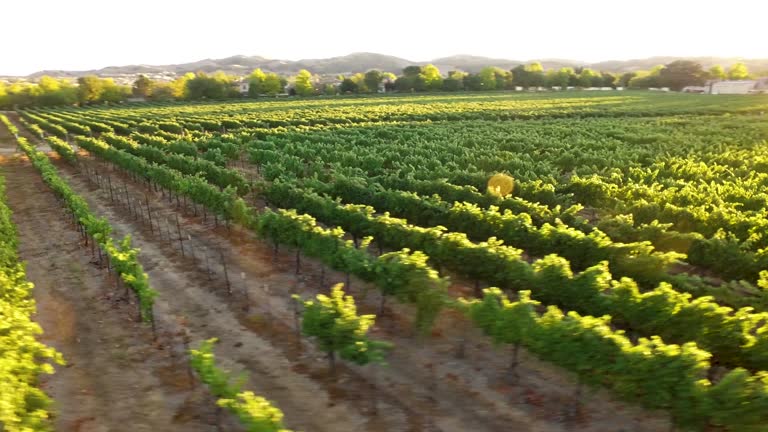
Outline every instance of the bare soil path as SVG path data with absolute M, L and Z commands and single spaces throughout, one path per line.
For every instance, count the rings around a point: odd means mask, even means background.
M 181 425 L 174 418 L 187 397 L 187 381 L 175 380 L 168 354 L 153 344 L 151 330 L 133 321 L 134 309 L 118 301 L 112 284 L 105 271 L 94 265 L 87 249 L 82 247 L 80 236 L 64 215 L 60 204 L 34 168 L 25 157 L 5 155 L 0 161 L 0 172 L 6 179 L 7 196 L 20 237 L 20 257 L 27 262 L 28 279 L 35 284 L 34 294 L 38 310 L 36 318 L 44 330 L 42 340 L 62 352 L 67 362 L 66 367 L 58 367 L 54 375 L 44 377 L 42 387 L 55 399 L 55 428 L 59 431 L 215 431 L 209 419 L 195 419 Z M 5 151 L 13 147 L 7 135 L 0 136 L 0 147 Z

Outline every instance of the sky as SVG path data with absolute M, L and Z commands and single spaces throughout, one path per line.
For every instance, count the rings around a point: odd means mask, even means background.
M 321 1 L 289 0 L 285 1 L 253 0 L 245 1 L 109 0 L 0 0 L 0 20 L 5 37 L 0 45 L 0 75 L 24 75 L 46 69 L 83 70 L 130 64 L 164 65 L 237 55 L 252 55 L 291 60 L 340 56 L 355 52 L 377 52 L 421 62 L 458 53 L 518 60 L 557 58 L 582 61 L 623 60 L 656 56 L 714 56 L 756 58 L 768 58 L 768 39 L 764 26 L 768 15 L 768 0 L 736 0 L 714 3 L 699 0 L 591 1 L 555 0 L 538 1 L 394 0 Z

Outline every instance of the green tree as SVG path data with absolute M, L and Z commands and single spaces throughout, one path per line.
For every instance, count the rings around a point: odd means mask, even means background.
M 248 93 L 250 97 L 256 97 L 264 93 L 263 89 L 263 85 L 267 75 L 259 68 L 257 68 L 247 77 L 249 84 L 249 88 Z
M 283 81 L 280 76 L 275 73 L 267 73 L 262 83 L 262 93 L 269 95 L 276 95 L 283 92 L 285 87 L 285 83 Z
M 741 62 L 737 62 L 732 65 L 728 70 L 728 78 L 731 80 L 744 80 L 750 77 L 748 70 L 745 64 Z
M 92 75 L 78 78 L 78 100 L 80 104 L 87 104 L 94 103 L 98 101 L 103 91 L 103 82 L 99 77 Z
M 107 102 L 114 103 L 123 101 L 132 95 L 132 88 L 128 86 L 116 85 L 112 79 L 108 79 L 104 81 L 102 91 L 98 102 Z
M 544 85 L 544 70 L 542 66 L 539 62 L 534 62 L 525 66 L 525 70 L 528 74 L 528 77 L 530 81 L 530 85 L 538 87 Z
M 173 81 L 170 84 L 170 86 L 172 97 L 179 100 L 188 98 L 187 84 L 191 79 L 195 78 L 195 74 L 190 72 L 189 72 Z
M 554 86 L 558 86 L 564 89 L 569 85 L 572 75 L 575 75 L 574 69 L 569 67 L 565 67 L 555 71 L 554 69 L 547 72 L 546 79 L 546 85 L 551 87 Z
M 450 71 L 447 78 L 443 81 L 443 90 L 448 91 L 458 91 L 464 89 L 464 80 L 467 75 L 467 73 L 459 71 Z
M 637 72 L 636 76 L 630 79 L 628 83 L 629 88 L 638 89 L 657 88 L 661 86 L 659 79 L 660 73 L 664 68 L 664 65 L 659 65 L 648 71 L 643 71 Z
M 36 105 L 44 106 L 67 105 L 71 105 L 78 102 L 78 90 L 70 82 L 64 79 L 60 80 L 47 76 L 42 76 L 35 87 L 30 87 L 29 90 L 34 98 L 31 102 Z
M 626 72 L 621 75 L 618 80 L 617 85 L 618 86 L 626 88 L 630 86 L 629 85 L 630 81 L 638 75 L 637 72 Z
M 518 65 L 510 71 L 512 75 L 512 81 L 514 86 L 528 87 L 528 75 L 525 69 L 524 65 Z
M 314 94 L 314 86 L 312 80 L 312 75 L 308 70 L 302 69 L 295 77 L 294 87 L 296 92 L 299 96 L 308 96 Z
M 600 82 L 601 80 L 600 87 L 615 87 L 620 76 L 607 72 L 600 72 Z
M 153 89 L 149 97 L 150 100 L 159 101 L 167 101 L 175 99 L 174 92 L 174 88 L 173 83 L 158 83 Z
M 383 75 L 380 71 L 376 70 L 371 70 L 366 72 L 364 76 L 364 82 L 367 88 L 371 92 L 377 92 L 379 85 L 383 79 Z
M 337 89 L 335 85 L 329 83 L 324 85 L 323 92 L 324 94 L 329 96 L 336 95 L 337 93 Z
M 342 94 L 353 93 L 357 93 L 358 91 L 358 87 L 357 83 L 350 78 L 344 78 L 340 85 L 340 90 Z
M 724 69 L 721 65 L 714 65 L 708 69 L 707 74 L 707 78 L 715 80 L 724 80 L 728 77 Z
M 371 91 L 368 87 L 365 78 L 366 78 L 365 74 L 361 73 L 356 73 L 349 78 L 356 84 L 357 88 L 357 93 L 367 93 Z
M 132 90 L 133 95 L 137 97 L 150 98 L 155 82 L 150 79 L 144 75 L 142 73 L 134 82 Z
M 560 86 L 560 82 L 558 78 L 557 71 L 553 69 L 549 69 L 545 74 L 545 86 L 547 87 Z
M 421 69 L 421 73 L 419 75 L 423 81 L 425 86 L 425 89 L 431 91 L 436 91 L 441 89 L 443 84 L 443 79 L 439 70 L 437 67 L 431 64 L 428 64 Z
M 403 69 L 403 76 L 409 77 L 413 77 L 417 76 L 421 74 L 422 70 L 421 66 L 411 65 L 413 66 L 408 66 Z
M 511 85 L 515 86 L 530 87 L 534 87 L 543 86 L 545 83 L 545 77 L 542 65 L 538 61 L 530 64 L 517 66 L 511 70 L 512 77 L 511 80 Z
M 466 90 L 471 91 L 479 91 L 483 89 L 483 83 L 482 79 L 479 74 L 467 74 L 463 80 L 463 85 Z
M 692 61 L 684 60 L 677 60 L 665 66 L 659 73 L 659 82 L 662 87 L 668 87 L 675 91 L 680 91 L 683 87 L 691 85 L 703 85 L 705 80 L 705 72 L 700 64 Z
M 497 72 L 498 68 L 494 67 L 484 67 L 478 74 L 480 81 L 480 85 L 482 90 L 493 90 L 497 89 Z
M 422 91 L 426 89 L 425 83 L 421 73 L 423 69 L 419 66 L 409 66 L 403 69 L 403 75 L 397 78 L 395 85 L 396 89 L 401 92 L 412 91 Z
M 0 81 L 0 107 L 4 107 L 9 106 L 9 97 L 8 93 L 7 86 L 5 83 Z
M 591 69 L 587 68 L 584 68 L 579 75 L 578 82 L 580 87 L 595 87 L 600 85 L 601 79 L 599 74 Z
M 326 352 L 332 373 L 335 371 L 335 361 L 337 353 L 344 359 L 359 365 L 363 365 L 373 362 L 383 362 L 385 352 L 391 348 L 391 344 L 384 342 L 372 340 L 366 336 L 375 319 L 375 315 L 358 315 L 353 297 L 344 295 L 343 284 L 338 284 L 333 287 L 329 296 L 322 294 L 317 295 L 315 300 L 302 301 L 296 295 L 295 300 L 302 302 L 303 308 L 302 332 L 305 336 L 314 338 L 322 351 Z
M 221 99 L 230 96 L 230 91 L 232 82 L 231 79 L 222 74 L 217 74 L 210 76 L 202 72 L 198 72 L 194 77 L 186 81 L 187 97 L 192 100 L 201 99 Z
M 38 82 L 38 86 L 43 93 L 52 93 L 60 90 L 62 83 L 56 79 L 45 75 L 40 78 Z

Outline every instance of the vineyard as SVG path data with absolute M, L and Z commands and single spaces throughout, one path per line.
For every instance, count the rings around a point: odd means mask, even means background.
M 0 367 L 1 387 L 0 430 L 16 431 L 131 426 L 131 430 L 364 431 L 658 431 L 768 431 L 768 97 L 630 93 L 620 94 L 476 94 L 187 103 L 149 103 L 71 108 L 32 109 L 0 115 L 7 204 L 0 204 L 4 284 L 0 305 L 17 319 L 0 328 Z M 94 350 L 112 339 L 101 358 L 92 358 L 70 338 L 58 337 L 49 291 L 71 306 L 74 331 Z M 37 301 L 43 336 L 37 334 L 31 290 Z M 87 385 L 93 389 L 70 401 L 67 392 Z M 50 245 L 25 252 L 24 246 L 40 242 Z M 86 286 L 79 295 L 70 280 Z M 489 187 L 492 178 L 504 187 Z

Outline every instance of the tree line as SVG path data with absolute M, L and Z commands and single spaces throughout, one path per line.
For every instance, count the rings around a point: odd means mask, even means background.
M 535 62 L 506 70 L 496 67 L 485 67 L 476 74 L 453 70 L 444 75 L 435 65 L 407 66 L 398 77 L 393 73 L 376 70 L 324 79 L 305 70 L 288 77 L 257 69 L 244 78 L 221 73 L 188 73 L 171 81 L 153 80 L 141 74 L 131 86 L 116 84 L 113 79 L 94 76 L 81 77 L 74 81 L 43 76 L 37 83 L 26 82 L 0 83 L 0 107 L 16 107 L 101 104 L 123 102 L 132 96 L 155 101 L 239 98 L 245 96 L 238 87 L 238 83 L 248 83 L 247 97 L 272 96 L 284 93 L 301 96 L 374 93 L 381 92 L 437 92 L 511 90 L 537 88 L 579 88 L 602 87 L 640 89 L 667 87 L 676 91 L 690 85 L 702 85 L 708 80 L 739 80 L 768 75 L 768 71 L 751 75 L 744 63 L 735 63 L 727 69 L 717 65 L 705 70 L 701 64 L 683 59 L 664 65 L 659 65 L 649 70 L 621 73 L 598 71 L 584 67 L 567 67 L 545 70 L 540 63 Z

